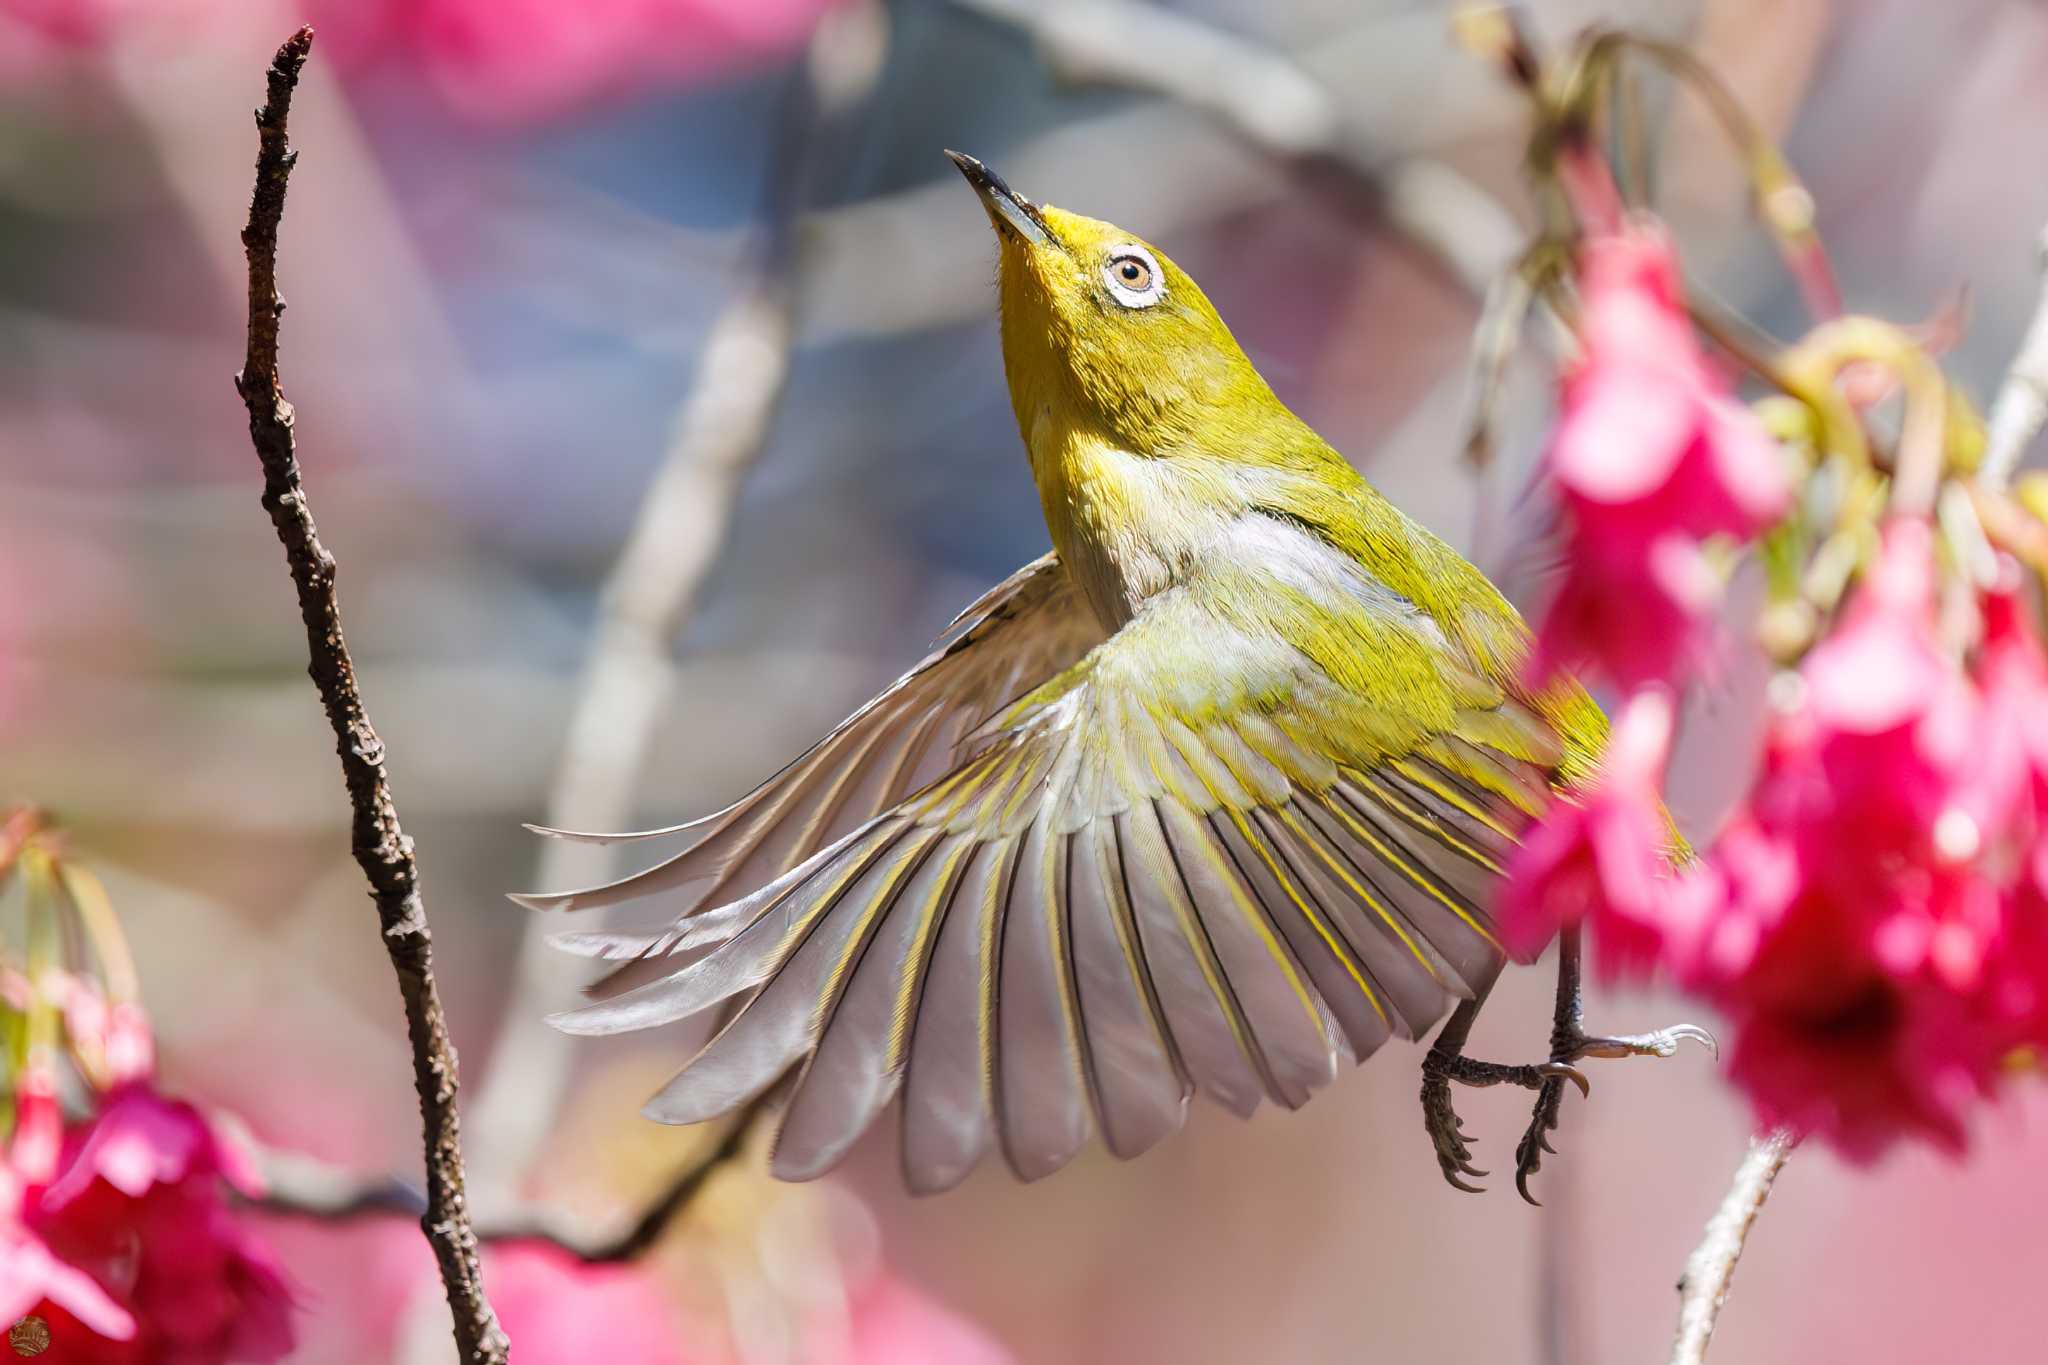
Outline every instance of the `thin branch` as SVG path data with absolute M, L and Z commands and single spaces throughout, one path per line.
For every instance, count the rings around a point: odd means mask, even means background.
M 297 1152 L 261 1148 L 244 1136 L 239 1143 L 255 1160 L 262 1177 L 262 1193 L 249 1201 L 254 1207 L 269 1213 L 343 1223 L 363 1218 L 396 1215 L 418 1218 L 426 1213 L 426 1197 L 416 1182 L 394 1173 L 363 1173 Z
M 1670 1359 L 1672 1365 L 1701 1365 L 1749 1233 L 1797 1139 L 1784 1130 L 1753 1140 L 1726 1194 L 1689 1259 L 1678 1285 L 1681 1300 L 1677 1334 Z
M 487 1223 L 484 1235 L 490 1241 L 542 1240 L 562 1248 L 591 1264 L 632 1260 L 651 1249 L 674 1221 L 690 1205 L 715 1173 L 741 1155 L 766 1105 L 765 1100 L 757 1099 L 731 1119 L 716 1148 L 681 1167 L 669 1182 L 629 1225 L 610 1231 L 588 1229 L 564 1220 L 558 1211 L 543 1206 Z
M 383 746 L 366 713 L 344 637 L 335 589 L 336 563 L 319 539 L 295 458 L 294 411 L 283 395 L 278 368 L 279 323 L 284 305 L 276 290 L 276 254 L 289 174 L 296 159 L 286 137 L 290 100 L 314 34 L 304 27 L 281 47 L 268 72 L 267 103 L 256 113 L 260 147 L 248 224 L 243 234 L 248 263 L 247 351 L 236 385 L 248 411 L 251 437 L 264 472 L 264 503 L 284 547 L 307 635 L 310 672 L 333 730 L 353 813 L 351 849 L 370 886 L 405 1008 L 424 1135 L 427 1202 L 420 1223 L 435 1254 L 453 1318 L 458 1353 L 469 1365 L 503 1365 L 510 1348 L 482 1287 L 475 1237 L 466 1206 L 458 1121 L 456 1061 L 432 972 L 431 944 L 412 843 L 402 830 L 385 771 Z
M 1996 397 L 1989 416 L 1987 445 L 1980 478 L 1987 487 L 1998 489 L 2007 483 L 2021 458 L 2048 419 L 2048 228 L 2044 228 L 2037 242 L 2037 264 L 2043 275 L 2042 287 L 2019 350 Z
M 764 227 L 745 278 L 711 328 L 675 422 L 673 436 L 602 593 L 599 620 L 549 796 L 545 823 L 556 828 L 622 829 L 629 821 L 644 762 L 672 689 L 671 642 L 693 614 L 701 587 L 722 551 L 741 488 L 770 434 L 789 372 L 794 341 L 794 228 L 827 121 L 871 89 L 882 63 L 886 18 L 874 3 L 842 6 L 821 23 L 784 106 L 767 181 Z M 574 1004 L 588 965 L 554 950 L 547 941 L 551 922 L 536 913 L 527 919 L 516 984 L 506 1000 L 500 1038 L 471 1114 L 480 1142 L 475 1165 L 479 1192 L 493 1196 L 517 1184 L 547 1133 L 566 1083 L 576 1040 L 546 1025 L 545 1016 Z M 554 889 L 604 878 L 610 851 L 551 839 L 542 846 L 535 884 Z
M 631 1221 L 618 1226 L 594 1227 L 544 1203 L 514 1202 L 495 1210 L 485 1207 L 478 1213 L 477 1240 L 484 1245 L 523 1240 L 549 1243 L 591 1264 L 633 1260 L 653 1247 L 681 1213 L 689 1207 L 715 1173 L 740 1155 L 767 1104 L 759 1099 L 733 1117 L 715 1148 L 683 1164 Z M 359 1172 L 297 1153 L 263 1149 L 244 1139 L 260 1166 L 265 1189 L 252 1205 L 270 1214 L 332 1222 L 393 1215 L 420 1216 L 425 1212 L 426 1198 L 415 1184 L 395 1174 Z

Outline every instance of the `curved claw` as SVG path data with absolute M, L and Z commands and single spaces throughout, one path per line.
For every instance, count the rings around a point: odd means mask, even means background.
M 1706 1048 L 1718 1062 L 1720 1056 L 1718 1042 L 1712 1033 L 1702 1027 L 1690 1024 L 1679 1024 L 1665 1030 L 1665 1034 L 1673 1040 L 1674 1048 L 1677 1042 L 1687 1040 L 1695 1041 Z
M 1462 1180 L 1456 1175 L 1446 1171 L 1444 1175 L 1447 1182 L 1454 1188 L 1464 1192 L 1475 1194 L 1485 1194 L 1485 1187 L 1469 1184 Z
M 1566 1063 L 1553 1062 L 1539 1065 L 1536 1069 L 1537 1073 L 1547 1079 L 1562 1079 L 1571 1081 L 1579 1090 L 1583 1098 L 1590 1098 L 1590 1083 L 1586 1076 L 1576 1068 Z
M 1719 1058 L 1718 1042 L 1705 1028 L 1691 1024 L 1679 1024 L 1654 1032 L 1635 1035 L 1582 1037 L 1571 1051 L 1558 1054 L 1575 1059 L 1587 1057 L 1616 1058 L 1635 1056 L 1673 1057 L 1683 1041 L 1693 1041 L 1706 1048 L 1715 1058 Z
M 1532 1173 L 1533 1168 L 1518 1171 L 1516 1177 L 1516 1188 L 1521 1197 L 1529 1204 L 1534 1207 L 1542 1207 L 1541 1201 L 1537 1200 L 1530 1192 L 1527 1183 L 1528 1176 Z

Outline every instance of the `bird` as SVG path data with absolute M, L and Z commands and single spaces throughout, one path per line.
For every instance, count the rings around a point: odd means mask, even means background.
M 643 871 L 597 887 L 514 897 L 532 909 L 586 909 L 648 899 L 667 917 L 657 930 L 558 933 L 559 947 L 613 964 L 591 1001 L 552 1019 L 577 1035 L 642 1031 L 712 1012 L 718 1029 L 643 1109 L 652 1120 L 689 1125 L 775 1100 L 774 1175 L 804 1181 L 831 1170 L 892 1104 L 900 1107 L 902 1176 L 918 1194 L 950 1189 L 994 1151 L 1026 1182 L 1060 1171 L 1097 1136 L 1115 1157 L 1137 1157 L 1182 1127 L 1196 1093 L 1246 1117 L 1268 1101 L 1294 1109 L 1394 1038 L 1420 1041 L 1449 1014 L 1423 1062 L 1423 1120 L 1445 1179 L 1475 1191 L 1472 1153 L 1450 1098 L 1450 1084 L 1526 1086 L 1539 1094 L 1515 1176 L 1524 1197 L 1582 1057 L 1670 1053 L 1691 1026 L 1614 1039 L 1587 1036 L 1578 1018 L 1577 941 L 1567 929 L 1550 1055 L 1529 1064 L 1485 1063 L 1462 1054 L 1473 1020 L 1506 963 L 1489 906 L 1522 832 L 1596 770 L 1607 723 L 1590 693 L 1570 678 L 1536 687 L 1522 677 L 1531 637 L 1518 613 L 1478 568 L 1390 502 L 1274 394 L 1195 281 L 1157 248 L 1114 225 L 1031 201 L 978 159 L 950 151 L 998 237 L 998 309 L 1006 383 L 1053 547 L 968 605 L 929 655 L 798 758 L 727 809 L 682 825 L 618 836 L 540 829 L 555 838 L 688 843 Z

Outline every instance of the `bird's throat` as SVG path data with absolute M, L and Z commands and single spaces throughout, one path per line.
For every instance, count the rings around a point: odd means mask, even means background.
M 1115 631 L 1135 616 L 1145 602 L 1181 579 L 1206 544 L 1213 544 L 1236 499 L 1221 497 L 1172 461 L 1134 454 L 1096 434 L 1064 424 L 1047 409 L 1027 433 L 1033 473 L 1053 543 L 1105 629 Z

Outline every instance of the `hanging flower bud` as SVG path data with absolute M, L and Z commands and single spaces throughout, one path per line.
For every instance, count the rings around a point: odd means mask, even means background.
M 1660 227 L 1639 221 L 1587 242 L 1580 255 L 1583 354 L 1563 383 L 1561 416 L 1545 460 L 1567 513 L 1570 571 L 1544 618 L 1529 670 L 1540 681 L 1566 669 L 1600 673 L 1627 688 L 1678 680 L 1698 661 L 1700 628 L 1720 598 L 1720 581 L 1700 549 L 1707 537 L 1749 538 L 1785 514 L 1791 493 L 1782 455 L 1769 435 L 1708 368 L 1691 330 L 1673 246 Z

